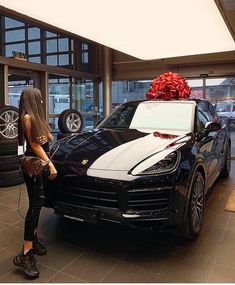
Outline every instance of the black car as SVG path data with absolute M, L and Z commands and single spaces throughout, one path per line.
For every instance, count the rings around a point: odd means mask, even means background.
M 116 222 L 136 227 L 164 229 L 177 227 L 182 235 L 192 239 L 197 237 L 201 229 L 205 202 L 205 195 L 220 174 L 223 177 L 229 177 L 231 156 L 231 143 L 229 131 L 226 126 L 222 126 L 219 117 L 212 104 L 205 100 L 189 99 L 190 100 L 167 101 L 150 100 L 127 102 L 117 108 L 92 131 L 82 133 L 58 140 L 59 148 L 53 158 L 53 162 L 58 171 L 58 179 L 50 182 L 46 191 L 45 206 L 50 206 L 54 208 L 56 213 L 68 218 L 91 223 L 99 223 L 103 221 Z

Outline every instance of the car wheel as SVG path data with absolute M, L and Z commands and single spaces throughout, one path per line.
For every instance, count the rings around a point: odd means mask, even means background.
M 229 144 L 228 146 L 225 158 L 225 162 L 222 170 L 220 174 L 220 175 L 222 178 L 226 178 L 229 177 L 230 173 L 231 165 L 231 147 Z
M 205 184 L 204 179 L 201 173 L 200 172 L 196 172 L 196 173 L 193 180 L 191 192 L 188 207 L 186 219 L 185 223 L 181 226 L 181 235 L 188 239 L 193 239 L 197 238 L 200 232 L 202 225 L 203 217 L 204 213 L 205 197 L 205 188 L 204 190 Z
M 18 133 L 18 122 L 19 112 L 17 108 L 13 106 L 4 106 L 4 107 L 0 109 L 0 138 L 11 139 L 13 139 L 17 137 Z
M 77 133 L 81 131 L 83 127 L 83 119 L 81 113 L 76 110 L 72 109 L 66 109 L 68 110 L 64 110 L 60 115 L 58 121 L 58 125 L 59 129 L 61 132 L 62 133 L 70 134 L 71 133 Z

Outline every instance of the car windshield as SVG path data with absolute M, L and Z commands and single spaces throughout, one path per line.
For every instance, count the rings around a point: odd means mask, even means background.
M 99 127 L 104 128 L 118 128 L 158 130 L 158 131 L 174 133 L 178 131 L 186 133 L 191 132 L 194 122 L 194 115 L 195 103 L 192 101 L 178 101 L 180 102 L 172 101 L 145 101 L 138 104 L 125 104 L 121 106 L 112 113 Z
M 230 112 L 231 110 L 232 105 L 231 102 L 218 102 L 216 106 L 216 111 L 219 112 Z

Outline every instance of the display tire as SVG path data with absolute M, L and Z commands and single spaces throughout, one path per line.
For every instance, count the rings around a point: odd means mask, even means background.
M 0 139 L 7 139 L 11 140 L 17 138 L 18 134 L 18 122 L 19 112 L 18 108 L 17 108 L 13 106 L 2 106 L 4 107 L 0 108 Z
M 23 176 L 22 171 L 18 169 L 18 170 L 4 172 L 0 172 L 0 187 L 6 187 L 18 185 L 24 183 L 24 179 Z
M 180 235 L 187 239 L 193 240 L 197 238 L 199 236 L 202 226 L 204 213 L 205 201 L 205 183 L 204 178 L 201 172 L 197 171 L 194 176 L 192 185 L 191 190 L 185 222 L 180 226 Z
M 0 139 L 0 156 L 11 155 L 17 155 L 18 151 L 18 140 L 16 139 Z
M 8 155 L 4 156 L 0 156 L 0 172 L 12 171 L 20 169 L 19 168 L 19 156 L 17 155 Z
M 74 109 L 66 109 L 59 115 L 58 124 L 59 129 L 61 133 L 69 134 L 74 133 L 80 133 L 83 127 L 83 120 L 82 116 L 80 112 Z

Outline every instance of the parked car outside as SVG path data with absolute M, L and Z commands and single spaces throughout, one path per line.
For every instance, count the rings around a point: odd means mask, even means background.
M 168 101 L 149 100 L 128 102 L 123 104 L 116 109 L 93 130 L 68 137 L 59 141 L 59 149 L 53 158 L 53 162 L 58 172 L 58 179 L 49 183 L 46 192 L 45 206 L 53 207 L 56 213 L 70 219 L 96 224 L 105 221 L 115 222 L 135 227 L 163 229 L 176 228 L 185 237 L 193 239 L 199 235 L 202 226 L 206 193 L 219 176 L 228 177 L 230 172 L 231 150 L 231 142 L 229 132 L 225 125 L 220 125 L 220 119 L 214 108 L 208 101 L 199 99 Z
M 225 101 L 221 101 L 217 102 L 216 107 L 216 111 L 217 111 L 219 116 L 220 116 L 222 121 L 226 123 L 231 128 L 229 129 L 234 129 L 235 119 L 235 100 L 223 100 Z

